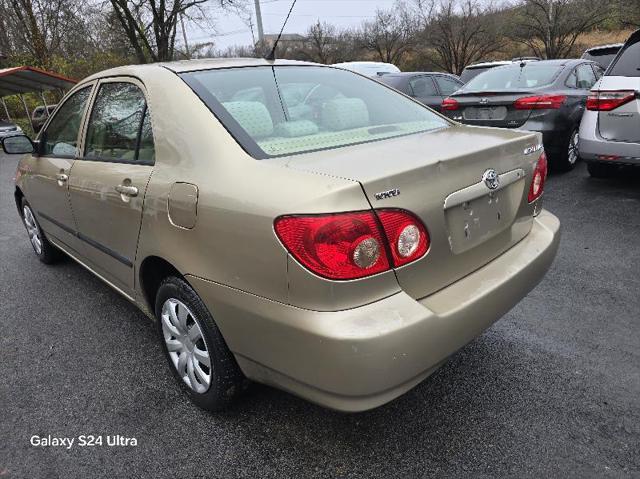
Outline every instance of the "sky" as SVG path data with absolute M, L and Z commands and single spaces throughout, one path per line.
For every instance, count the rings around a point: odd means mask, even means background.
M 374 17 L 376 9 L 390 9 L 396 0 L 297 0 L 286 27 L 283 33 L 304 33 L 308 27 L 318 20 L 327 22 L 340 27 L 359 26 L 362 22 Z M 187 39 L 189 43 L 199 43 L 213 40 L 219 50 L 232 45 L 249 45 L 253 43 L 250 29 L 236 13 L 229 11 L 220 13 L 215 21 L 218 34 L 214 35 L 194 25 L 190 25 L 187 29 Z M 260 0 L 265 35 L 266 34 L 278 34 L 280 29 L 293 0 Z M 255 17 L 254 0 L 245 0 L 247 7 L 247 12 L 251 13 L 255 25 Z M 254 25 L 255 36 L 257 41 L 257 29 Z

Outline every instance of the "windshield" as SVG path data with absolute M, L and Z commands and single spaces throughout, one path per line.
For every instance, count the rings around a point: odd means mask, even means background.
M 563 66 L 556 64 L 552 65 L 535 62 L 528 62 L 522 67 L 518 64 L 495 68 L 487 71 L 473 78 L 463 87 L 461 91 L 496 91 L 518 89 L 525 89 L 542 87 L 551 84 Z
M 427 131 L 448 126 L 447 121 L 419 104 L 374 81 L 340 69 L 310 66 L 266 66 L 209 70 L 185 73 L 180 75 L 207 105 L 247 152 L 259 159 L 338 147 L 379 140 Z

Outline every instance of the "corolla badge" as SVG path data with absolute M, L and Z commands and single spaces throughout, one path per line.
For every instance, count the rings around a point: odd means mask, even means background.
M 524 155 L 528 155 L 534 153 L 543 149 L 543 145 L 541 144 L 533 144 L 535 145 L 531 145 L 524 149 L 523 153 Z
M 377 200 L 381 200 L 390 198 L 401 195 L 400 194 L 400 190 L 398 188 L 394 188 L 392 189 L 377 193 L 374 195 L 376 199 Z
M 482 176 L 482 180 L 489 189 L 494 190 L 498 188 L 500 184 L 500 179 L 498 173 L 493 169 L 487 169 Z

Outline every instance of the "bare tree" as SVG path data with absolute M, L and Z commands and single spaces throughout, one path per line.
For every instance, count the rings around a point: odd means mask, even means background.
M 380 61 L 394 64 L 399 63 L 413 47 L 415 38 L 414 34 L 415 30 L 415 23 L 410 15 L 399 15 L 397 12 L 377 10 L 376 15 L 374 20 L 364 23 L 357 35 L 357 39 L 362 48 L 375 54 Z
M 134 50 L 137 59 L 141 63 L 172 60 L 175 54 L 177 27 L 182 15 L 193 20 L 192 12 L 200 18 L 205 18 L 209 12 L 205 10 L 205 3 L 216 3 L 222 7 L 231 6 L 238 2 L 233 0 L 174 0 L 109 0 L 112 6 L 117 18 Z
M 549 59 L 565 58 L 571 55 L 575 43 L 579 36 L 599 25 L 607 18 L 610 11 L 610 3 L 602 0 L 526 0 L 516 10 L 516 18 L 511 36 L 516 40 L 528 46 L 538 56 Z
M 335 26 L 325 22 L 320 22 L 319 20 L 307 30 L 306 39 L 307 47 L 306 52 L 310 60 L 325 64 L 334 63 L 338 52 L 338 32 Z
M 76 0 L 0 0 L 0 25 L 3 31 L 0 35 L 0 44 L 5 53 L 27 55 L 35 65 L 45 68 L 50 66 L 54 55 L 63 55 L 69 50 L 82 48 L 83 36 L 80 32 L 85 31 L 82 16 L 82 10 L 85 5 L 84 1 Z
M 621 14 L 622 24 L 626 26 L 636 28 L 640 27 L 640 0 L 628 0 L 621 2 L 621 7 L 622 12 Z
M 489 2 L 482 2 L 478 0 L 444 0 L 440 3 L 432 1 L 416 0 L 414 4 L 422 23 L 421 36 L 423 43 L 434 51 L 432 61 L 437 68 L 459 75 L 468 64 L 486 59 L 490 55 L 500 50 L 503 46 L 502 36 L 496 22 L 497 9 Z

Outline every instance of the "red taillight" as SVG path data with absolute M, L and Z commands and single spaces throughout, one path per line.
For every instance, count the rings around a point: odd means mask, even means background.
M 442 101 L 441 105 L 441 109 L 443 110 L 450 111 L 454 111 L 459 109 L 459 104 L 455 99 L 451 98 L 446 98 Z
M 541 196 L 543 192 L 548 170 L 547 159 L 546 154 L 543 152 L 540 157 L 533 172 L 533 176 L 529 191 L 528 198 L 529 203 L 533 202 Z
M 423 223 L 416 217 L 412 214 L 404 210 L 382 209 L 376 212 L 382 224 L 391 252 L 393 265 L 397 267 L 407 264 L 423 256 L 429 248 L 430 240 L 428 233 Z
M 429 239 L 426 229 L 420 220 L 410 213 L 403 210 L 382 210 L 321 215 L 299 215 L 283 216 L 276 219 L 274 225 L 275 232 L 287 250 L 304 266 L 319 276 L 331 279 L 344 280 L 360 278 L 383 272 L 395 266 L 401 266 L 419 258 L 427 252 L 429 245 Z M 387 252 L 391 250 L 391 259 Z
M 567 97 L 563 95 L 540 95 L 538 96 L 534 96 L 519 98 L 514 103 L 514 108 L 518 110 L 550 109 L 559 109 L 564 103 Z
M 636 96 L 634 91 L 621 90 L 623 91 L 594 91 L 590 93 L 587 99 L 586 108 L 593 111 L 610 111 L 634 100 Z

